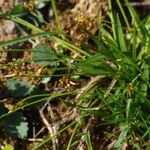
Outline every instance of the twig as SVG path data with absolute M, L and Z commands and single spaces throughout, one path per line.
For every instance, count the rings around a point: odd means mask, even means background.
M 52 135 L 58 131 L 59 127 L 59 126 L 63 124 L 71 121 L 75 119 L 77 119 L 78 122 L 80 122 L 81 117 L 79 113 L 78 112 L 77 108 L 75 108 L 72 110 L 72 114 L 68 117 L 63 117 L 62 120 L 60 120 L 56 122 L 53 120 L 55 120 L 55 118 L 51 107 L 50 104 L 48 104 L 48 101 L 44 106 L 39 112 L 41 117 L 43 121 L 43 122 L 51 135 Z M 104 75 L 99 75 L 97 76 L 92 78 L 90 82 L 89 82 L 80 90 L 78 95 L 76 96 L 75 100 L 78 100 L 82 98 L 85 94 L 86 93 L 92 88 L 96 85 L 98 84 L 101 79 L 107 77 Z M 43 113 L 43 111 L 47 104 L 49 105 L 48 106 L 48 110 L 51 117 L 52 121 L 54 121 L 52 124 L 49 124 L 49 123 L 46 119 Z M 56 150 L 58 142 L 58 139 L 57 138 L 53 138 L 52 142 L 53 144 L 53 149 Z M 82 147 L 83 149 L 83 144 L 81 144 L 85 141 L 85 137 L 83 137 L 82 136 L 81 141 L 79 145 L 80 150 L 81 150 Z M 90 120 L 88 124 L 86 127 L 83 132 L 86 132 L 88 129 L 90 124 Z
M 117 80 L 115 79 L 113 79 L 110 84 L 107 90 L 104 95 L 104 98 L 106 98 L 111 91 L 115 84 L 116 84 Z
M 40 111 L 39 109 L 39 113 L 41 117 L 43 122 L 48 130 L 50 135 L 53 136 L 58 130 L 59 129 L 55 127 L 57 126 L 50 125 L 45 116 L 43 112 L 43 111 L 46 106 L 45 104 L 44 106 Z M 58 146 L 58 141 L 57 137 L 53 137 L 55 138 L 52 138 L 52 144 L 53 150 L 57 150 Z M 47 102 L 46 104 L 48 104 Z
M 133 6 L 150 6 L 150 0 L 146 0 L 142 2 L 131 2 L 129 3 Z
M 90 82 L 85 85 L 84 87 L 80 89 L 79 93 L 76 97 L 76 99 L 81 99 L 81 97 L 83 97 L 85 93 L 86 93 L 93 87 L 97 84 L 98 84 L 98 83 L 101 79 L 106 77 L 106 75 L 99 75 L 97 76 L 92 78 Z
M 79 144 L 77 148 L 79 150 L 84 150 L 84 145 L 83 144 L 85 140 L 85 136 L 82 136 Z M 88 122 L 87 126 L 83 129 L 83 133 L 85 133 L 89 130 L 88 129 L 92 122 L 92 117 L 91 117 Z
M 36 139 L 34 138 L 29 138 L 28 141 L 35 142 L 42 142 L 44 140 L 41 138 Z
M 76 99 L 81 99 L 85 94 L 86 93 L 96 85 L 98 84 L 101 79 L 106 77 L 106 75 L 99 75 L 97 76 L 92 78 L 90 82 L 88 83 L 82 88 L 81 89 L 79 93 L 76 97 Z M 80 150 L 84 150 L 83 144 L 85 140 L 85 136 L 82 136 L 79 144 L 77 149 Z M 80 117 L 81 118 L 77 110 L 77 108 L 74 108 L 74 114 L 76 114 L 77 118 L 75 118 L 79 121 L 80 121 Z M 91 118 L 90 118 L 88 123 L 86 127 L 83 131 L 85 133 L 88 129 L 91 123 Z

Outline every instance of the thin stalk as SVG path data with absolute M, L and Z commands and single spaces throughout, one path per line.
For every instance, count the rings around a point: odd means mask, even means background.
M 68 145 L 66 150 L 70 150 L 71 144 L 76 131 L 79 125 L 77 124 L 79 123 L 77 123 L 70 138 Z
M 75 51 L 85 55 L 86 56 L 91 57 L 91 55 L 83 50 L 65 41 L 59 38 L 58 39 L 55 35 L 55 37 L 53 37 L 55 41 L 56 41 L 61 44 L 65 46 L 64 47 L 68 48 L 70 51 L 75 52 Z M 81 55 L 80 56 L 81 58 Z
M 11 14 L 10 19 L 18 23 L 30 28 L 34 30 L 39 32 L 43 32 L 43 30 L 38 27 L 37 27 L 34 25 L 22 19 L 12 15 Z
M 59 135 L 66 130 L 72 126 L 76 123 L 76 120 L 74 121 L 70 124 L 56 133 L 53 135 L 49 137 L 41 143 L 36 146 L 33 150 L 37 150 L 42 146 L 51 140 L 55 137 Z
M 67 74 L 63 74 L 53 75 L 47 74 L 49 75 L 41 75 L 37 76 L 33 75 L 32 74 L 35 74 L 32 72 L 29 73 L 30 74 L 25 74 L 20 75 L 16 74 L 17 75 L 13 77 L 27 77 L 38 78 L 51 77 L 55 77 L 68 76 L 81 75 L 85 75 L 81 73 Z M 33 73 L 31 74 L 30 73 Z
M 49 34 L 56 34 L 54 33 L 47 33 L 43 31 L 44 32 L 30 35 L 17 38 L 11 40 L 5 41 L 0 42 L 0 47 L 4 47 L 10 45 L 12 45 L 18 43 L 24 42 L 30 40 L 28 39 L 33 39 L 34 38 L 47 36 Z
M 67 42 L 53 35 L 57 35 L 56 32 L 46 32 L 38 27 L 37 27 L 34 25 L 22 19 L 15 16 L 8 16 L 8 19 L 10 19 L 29 28 L 36 31 L 40 32 L 39 35 L 40 33 L 45 35 L 42 36 L 46 35 L 45 34 L 50 36 L 51 37 L 60 44 L 61 44 L 65 47 L 69 49 L 69 50 L 74 52 L 78 52 L 85 55 L 86 56 L 90 57 L 91 55 L 86 52 L 83 50 L 79 48 L 74 45 Z M 13 42 L 9 44 L 9 42 L 11 41 L 7 41 L 5 42 L 1 45 L 1 41 L 0 44 L 0 46 L 4 46 L 8 45 L 13 44 Z M 81 54 L 80 57 L 82 57 Z M 44 33 L 41 33 L 42 32 Z M 27 41 L 27 38 L 26 39 Z M 20 41 L 21 43 L 21 40 Z
M 133 41 L 132 54 L 133 60 L 135 63 L 136 59 L 136 54 L 137 56 L 136 51 L 136 40 L 135 27 L 133 30 Z
M 139 115 L 143 123 L 144 126 L 145 124 L 145 127 L 147 130 L 143 136 L 141 137 L 144 138 L 148 133 L 149 138 L 150 136 L 150 132 L 148 132 L 150 129 L 146 122 L 146 121 L 140 113 Z
M 41 21 L 47 25 L 49 24 L 40 16 L 35 13 L 37 12 L 30 12 L 31 14 Z
M 55 93 L 48 97 L 40 99 L 41 100 L 34 101 L 30 103 L 20 106 L 17 107 L 17 108 L 10 112 L 4 114 L 0 116 L 0 119 L 6 118 L 5 117 L 10 115 L 14 113 L 27 107 L 31 106 L 35 104 L 37 104 L 41 102 L 45 101 L 49 99 L 52 100 L 58 97 L 63 96 L 64 96 L 77 93 L 77 91 L 73 91 L 73 92 L 58 93 Z M 22 102 L 27 100 L 27 98 L 23 100 L 22 101 Z
M 48 98 L 48 97 L 44 98 L 43 98 L 37 101 L 32 102 L 23 106 L 18 107 L 12 111 L 4 114 L 0 116 L 0 120 L 18 111 L 21 110 L 26 107 L 30 106 L 34 104 L 36 104 L 40 102 L 46 101 Z
M 56 18 L 57 27 L 60 33 L 61 32 L 62 34 L 62 28 L 59 18 L 56 6 L 56 4 L 55 0 L 51 0 L 51 4 L 54 12 L 55 20 Z
M 129 31 L 131 30 L 131 27 L 130 26 L 127 18 L 124 10 L 122 7 L 121 2 L 120 4 L 120 0 L 116 0 L 119 8 L 121 12 L 125 22 Z
M 28 100 L 35 98 L 42 97 L 47 97 L 47 98 L 51 96 L 51 94 L 39 94 L 37 95 L 33 95 L 23 99 L 24 100 L 19 101 L 19 103 L 17 103 L 17 105 L 18 107 L 23 105 L 23 103 L 24 103 Z
M 109 8 L 109 16 L 111 21 L 112 29 L 114 38 L 115 40 L 117 36 L 116 36 L 115 23 L 114 25 L 115 20 L 114 22 L 114 16 L 112 11 L 112 7 L 111 0 L 108 0 Z
M 132 101 L 132 100 L 133 99 L 129 98 L 127 103 L 126 112 L 126 122 L 129 127 L 130 123 L 129 125 L 130 122 L 130 111 L 131 107 L 130 109 Z

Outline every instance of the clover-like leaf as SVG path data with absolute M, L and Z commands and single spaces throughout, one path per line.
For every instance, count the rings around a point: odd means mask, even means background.
M 58 58 L 54 53 L 51 48 L 50 48 L 45 45 L 42 45 L 41 44 L 37 45 L 34 49 L 33 55 L 33 59 L 36 64 L 43 65 L 57 66 L 58 64 Z
M 8 92 L 8 94 L 15 97 L 24 96 L 25 96 L 31 92 L 33 88 L 32 84 L 28 82 L 21 81 L 14 79 L 9 79 L 8 81 L 7 79 L 6 85 Z
M 27 137 L 28 125 L 28 124 L 25 117 L 21 115 L 23 114 L 21 112 L 17 112 L 13 114 L 4 119 L 4 121 L 3 128 L 4 128 L 6 133 L 10 136 L 14 138 L 18 138 L 23 139 Z

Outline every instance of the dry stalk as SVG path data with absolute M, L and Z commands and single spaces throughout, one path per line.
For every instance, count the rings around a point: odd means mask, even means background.
M 69 108 L 69 113 L 71 113 L 71 115 L 61 118 L 63 119 L 56 122 L 54 121 L 55 119 L 52 109 L 49 103 L 49 101 L 47 101 L 47 102 L 39 112 L 43 122 L 48 130 L 51 136 L 55 134 L 59 129 L 60 125 L 64 124 L 71 121 L 75 119 L 79 122 L 81 117 L 77 109 L 78 108 L 70 109 Z M 100 80 L 106 77 L 105 75 L 98 75 L 98 76 L 91 78 L 90 82 L 88 82 L 85 86 L 81 88 L 78 94 L 75 99 L 75 100 L 79 100 L 91 89 L 96 85 L 98 84 Z M 51 118 L 53 123 L 51 124 L 50 125 L 46 118 L 44 114 L 43 115 L 43 111 L 48 104 L 49 115 L 50 113 Z M 57 150 L 58 146 L 58 140 L 57 138 L 53 138 L 52 141 L 53 146 L 53 150 Z M 79 144 L 78 149 L 81 150 L 83 149 L 83 144 L 85 140 L 85 139 L 84 135 L 83 138 L 82 136 Z M 89 122 L 85 128 L 84 127 L 83 132 L 86 132 L 88 129 L 90 125 L 90 121 L 91 117 L 89 120 Z
M 106 98 L 109 94 L 113 88 L 117 81 L 116 79 L 113 79 L 110 84 L 107 90 L 104 95 L 104 98 Z
M 53 136 L 58 130 L 58 128 L 55 128 L 57 127 L 50 124 L 49 123 L 45 116 L 43 112 L 44 108 L 45 108 L 49 101 L 48 100 L 45 106 L 44 104 L 44 106 L 40 111 L 39 109 L 39 113 L 41 117 L 43 122 L 48 130 L 50 135 Z M 58 148 L 58 141 L 57 137 L 53 137 L 55 138 L 52 138 L 52 144 L 53 150 L 57 150 Z M 49 107 L 50 110 L 51 108 L 51 112 L 50 115 L 53 122 L 54 115 L 50 105 L 48 105 Z
M 81 89 L 79 93 L 76 97 L 76 99 L 80 99 L 91 89 L 96 85 L 98 84 L 100 80 L 106 77 L 106 75 L 99 75 L 97 76 L 92 78 L 90 82 L 88 83 L 82 88 Z M 77 148 L 79 150 L 84 150 L 84 145 L 83 144 L 85 140 L 85 136 L 82 136 L 79 144 Z M 77 117 L 76 118 L 78 122 L 80 122 L 80 118 L 81 118 L 77 110 L 77 108 L 74 108 L 74 115 L 75 113 Z M 87 125 L 83 130 L 84 133 L 87 131 L 91 123 L 91 119 L 90 117 L 88 124 Z

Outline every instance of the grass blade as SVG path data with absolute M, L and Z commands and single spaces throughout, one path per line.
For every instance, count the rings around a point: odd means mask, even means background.
M 121 12 L 123 17 L 124 17 L 124 20 L 126 24 L 129 31 L 131 30 L 131 28 L 126 15 L 124 10 L 120 2 L 120 0 L 117 0 L 117 3 Z
M 114 149 L 121 149 L 122 147 L 123 141 L 126 140 L 127 134 L 129 131 L 129 129 L 128 128 L 124 128 L 121 132 L 117 141 L 114 147 Z
M 48 35 L 54 35 L 57 33 L 53 33 L 41 32 L 43 33 L 39 33 L 30 35 L 17 38 L 11 40 L 5 41 L 0 42 L 0 47 L 8 46 L 11 45 L 23 42 L 28 41 L 30 39 L 36 38 L 39 37 L 44 37 Z
M 63 31 L 60 21 L 57 10 L 56 5 L 56 4 L 55 0 L 51 0 L 51 2 L 54 13 L 57 24 L 58 31 L 62 33 L 64 33 L 61 31 Z M 56 30 L 57 30 L 57 29 L 56 28 Z
M 86 143 L 87 143 L 88 150 L 93 150 L 90 137 L 90 132 L 88 130 L 87 134 L 85 134 Z
M 66 150 L 70 150 L 71 148 L 71 144 L 76 131 L 78 127 L 78 123 L 77 123 L 70 138 L 68 145 Z
M 116 18 L 115 22 L 116 26 L 114 27 L 116 27 L 115 32 L 116 30 L 116 38 L 118 39 L 116 39 L 118 47 L 119 47 L 120 51 L 125 52 L 127 52 L 127 49 L 125 41 L 123 32 L 120 20 L 118 14 L 117 15 L 115 18 Z

